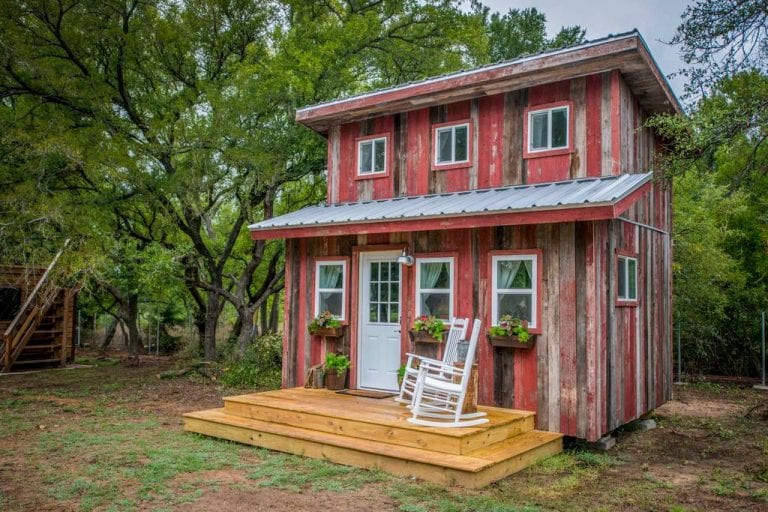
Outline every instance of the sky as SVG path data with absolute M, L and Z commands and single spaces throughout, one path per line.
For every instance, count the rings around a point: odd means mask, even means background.
M 610 34 L 618 34 L 637 28 L 643 36 L 659 66 L 665 75 L 678 71 L 683 65 L 676 48 L 664 43 L 671 39 L 680 23 L 683 10 L 692 1 L 680 0 L 541 0 L 532 1 L 486 0 L 482 2 L 493 10 L 505 13 L 512 8 L 535 7 L 546 15 L 548 36 L 553 36 L 563 26 L 580 25 L 587 30 L 586 39 L 600 38 Z M 684 81 L 678 78 L 669 81 L 678 97 L 683 93 Z

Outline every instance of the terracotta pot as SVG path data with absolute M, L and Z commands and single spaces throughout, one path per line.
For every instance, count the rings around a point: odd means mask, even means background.
M 346 388 L 346 379 L 348 371 L 344 370 L 338 373 L 337 370 L 332 369 L 325 371 L 324 377 L 326 388 L 330 390 L 342 390 Z
M 408 332 L 411 342 L 416 343 L 429 343 L 438 344 L 443 342 L 444 332 L 441 336 L 440 340 L 435 339 L 431 334 L 425 331 L 417 331 L 409 330 Z
M 514 335 L 510 336 L 493 336 L 487 333 L 486 335 L 491 345 L 495 347 L 508 348 L 512 348 L 528 350 L 535 346 L 536 336 L 530 334 L 528 341 L 524 343 L 520 342 L 517 336 Z

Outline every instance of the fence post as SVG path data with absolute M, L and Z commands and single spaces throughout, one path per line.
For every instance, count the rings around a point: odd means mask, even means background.
M 766 348 L 765 325 L 765 310 L 761 314 L 761 384 L 754 386 L 757 389 L 768 390 L 768 386 L 766 384 Z
M 677 316 L 676 336 L 677 340 L 677 379 L 674 384 L 685 384 L 682 380 L 682 368 L 681 345 L 681 327 L 679 313 Z

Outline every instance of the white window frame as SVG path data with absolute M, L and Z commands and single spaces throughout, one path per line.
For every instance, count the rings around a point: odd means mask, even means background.
M 469 162 L 470 154 L 470 146 L 471 142 L 470 137 L 470 130 L 469 123 L 460 123 L 455 125 L 441 126 L 435 129 L 435 134 L 434 147 L 435 145 L 434 162 L 434 166 L 443 166 Z M 440 132 L 451 131 L 451 160 L 440 162 L 439 159 L 439 144 Z M 455 155 L 456 151 L 456 139 L 455 130 L 461 127 L 466 127 L 467 132 L 466 153 L 466 158 L 462 160 L 456 160 Z
M 618 255 L 617 262 L 617 279 L 616 283 L 617 287 L 617 300 L 625 302 L 637 302 L 638 298 L 637 299 L 639 285 L 638 280 L 639 271 L 638 268 L 638 258 L 624 255 Z M 630 277 L 629 264 L 630 260 L 634 262 L 635 297 L 629 297 L 629 275 Z M 619 289 L 619 283 L 618 274 L 620 271 L 620 267 L 619 263 L 623 260 L 624 262 L 624 282 L 625 290 Z
M 534 153 L 557 150 L 565 150 L 570 149 L 570 105 L 566 104 L 544 109 L 532 110 L 528 112 L 528 142 L 527 140 L 528 153 Z M 564 110 L 566 111 L 566 143 L 564 146 L 552 147 L 552 112 L 556 110 Z M 547 113 L 548 126 L 547 137 L 547 146 L 535 149 L 532 147 L 533 137 L 533 116 L 545 112 Z
M 421 288 L 421 263 L 448 263 L 449 267 L 449 313 L 448 318 L 441 318 L 441 320 L 450 321 L 454 316 L 454 307 L 455 285 L 454 277 L 455 273 L 455 258 L 451 256 L 445 257 L 415 257 L 415 264 L 416 268 L 415 277 L 416 292 L 415 299 L 415 313 L 417 318 L 422 315 L 421 308 L 421 293 L 425 292 L 430 293 L 445 293 L 445 289 L 441 288 L 437 289 Z
M 359 140 L 357 143 L 357 155 L 358 153 L 357 162 L 358 165 L 357 170 L 357 175 L 362 177 L 382 175 L 388 173 L 388 168 L 387 147 L 388 141 L 386 136 L 378 137 L 367 138 L 363 140 Z M 369 143 L 372 144 L 371 159 L 371 166 L 372 172 L 364 173 L 362 171 L 362 160 L 363 156 L 362 149 L 362 145 Z M 375 171 L 375 151 L 376 143 L 383 140 L 384 146 L 384 169 L 381 171 Z
M 491 257 L 492 273 L 492 295 L 491 299 L 492 305 L 492 316 L 491 325 L 498 325 L 499 310 L 498 297 L 499 293 L 531 293 L 531 318 L 528 322 L 528 328 L 533 329 L 538 328 L 538 295 L 539 291 L 538 280 L 538 254 L 534 253 L 523 253 L 511 255 L 495 255 Z M 499 289 L 497 285 L 498 261 L 522 261 L 524 260 L 532 260 L 531 273 L 531 281 L 532 285 L 531 289 L 523 288 L 507 288 Z
M 342 321 L 346 320 L 346 308 L 347 286 L 347 260 L 317 260 L 315 267 L 315 289 L 314 314 L 316 318 L 323 311 L 320 311 L 320 294 L 323 292 L 338 292 L 339 288 L 320 288 L 320 266 L 342 266 L 341 310 L 341 315 L 335 318 Z

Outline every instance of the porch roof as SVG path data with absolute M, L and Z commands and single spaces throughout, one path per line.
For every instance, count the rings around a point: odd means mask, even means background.
M 649 190 L 653 173 L 643 173 L 580 179 L 566 181 L 449 193 L 402 197 L 380 200 L 310 206 L 294 212 L 249 225 L 252 239 L 296 238 L 442 229 L 455 229 L 492 226 L 565 222 L 581 220 L 605 220 L 617 217 Z

